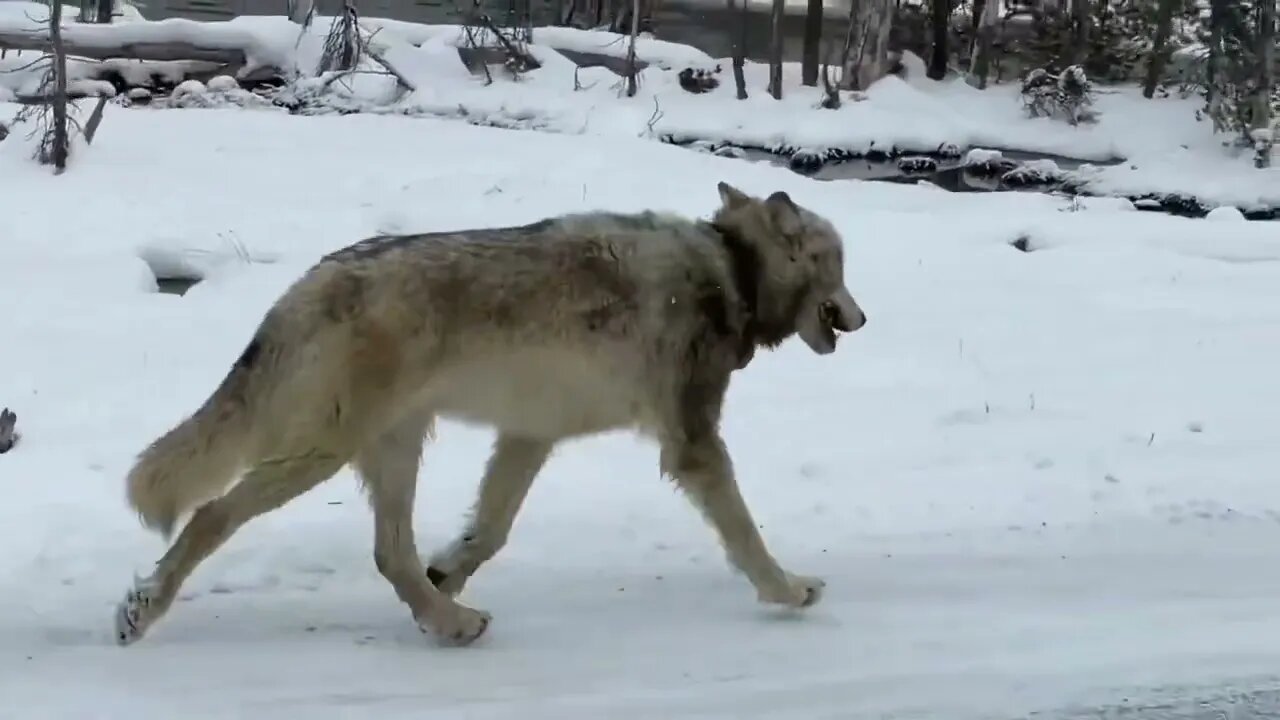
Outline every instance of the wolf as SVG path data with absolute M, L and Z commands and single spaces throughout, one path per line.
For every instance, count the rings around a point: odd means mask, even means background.
M 373 237 L 324 256 L 278 297 L 221 383 L 193 414 L 145 448 L 126 477 L 126 498 L 146 526 L 169 539 L 180 516 L 194 510 L 149 577 L 138 578 L 114 611 L 118 643 L 133 644 L 169 609 L 186 577 L 244 523 L 307 492 L 349 464 L 356 470 L 374 513 L 373 561 L 420 627 L 446 645 L 467 645 L 485 633 L 492 616 L 455 600 L 469 578 L 503 547 L 532 482 L 558 441 L 627 428 L 659 445 L 659 471 L 678 485 L 715 530 L 732 566 L 746 575 L 761 602 L 804 608 L 818 602 L 825 585 L 820 579 L 790 574 L 770 555 L 736 483 L 731 458 L 719 431 L 722 405 L 732 374 L 748 365 L 758 348 L 771 349 L 796 334 L 817 354 L 833 353 L 839 333 L 857 331 L 868 319 L 845 285 L 843 239 L 830 222 L 779 190 L 762 199 L 720 182 L 720 204 L 709 221 L 656 212 L 567 214 L 516 227 Z M 422 449 L 438 417 L 495 428 L 496 436 L 469 520 L 460 535 L 424 567 L 415 544 L 412 515 Z

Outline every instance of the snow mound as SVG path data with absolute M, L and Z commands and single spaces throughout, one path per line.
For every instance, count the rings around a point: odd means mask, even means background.
M 1238 209 L 1232 206 L 1219 206 L 1208 212 L 1205 219 L 1217 222 L 1244 222 L 1245 218 L 1242 212 Z

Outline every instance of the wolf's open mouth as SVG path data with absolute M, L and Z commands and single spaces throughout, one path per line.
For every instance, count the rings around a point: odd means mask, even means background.
M 822 326 L 830 331 L 834 338 L 838 332 L 848 332 L 852 329 L 848 323 L 848 319 L 844 317 L 838 306 L 832 301 L 825 301 L 819 307 L 819 316 Z
M 837 306 L 830 302 L 824 302 L 819 307 L 818 313 L 819 317 L 819 327 L 825 341 L 833 348 L 837 343 L 842 329 L 841 314 Z

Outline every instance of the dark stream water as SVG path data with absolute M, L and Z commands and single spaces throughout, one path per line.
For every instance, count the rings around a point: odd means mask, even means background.
M 685 145 L 691 149 L 754 162 L 767 162 L 819 180 L 830 181 L 851 179 L 908 184 L 927 182 L 950 192 L 983 192 L 1016 191 L 1087 196 L 1098 196 L 1073 172 L 1087 165 L 1103 167 L 1124 162 L 1119 158 L 1103 161 L 1089 161 L 1055 155 L 1014 150 L 1001 150 L 999 160 L 985 167 L 966 165 L 964 155 L 957 153 L 904 155 L 892 158 L 885 154 L 863 157 L 839 157 L 827 159 L 812 155 L 783 155 L 760 149 L 725 146 L 718 147 L 704 142 Z M 1137 209 L 1193 218 L 1204 217 L 1213 207 L 1190 195 L 1118 195 L 1132 201 Z M 1280 220 L 1280 207 L 1240 209 L 1247 220 Z

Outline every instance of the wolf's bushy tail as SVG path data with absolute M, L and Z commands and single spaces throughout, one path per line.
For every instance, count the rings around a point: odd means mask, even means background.
M 126 478 L 127 502 L 139 515 L 144 525 L 166 537 L 170 536 L 179 517 L 200 504 L 221 494 L 236 478 L 243 465 L 252 423 L 248 387 L 260 347 L 256 338 L 245 351 L 216 390 L 196 412 L 149 445 L 139 456 Z

